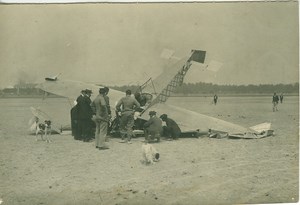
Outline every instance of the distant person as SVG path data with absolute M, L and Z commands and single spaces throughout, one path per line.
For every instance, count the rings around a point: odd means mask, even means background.
M 273 112 L 278 111 L 277 107 L 279 100 L 279 98 L 277 94 L 275 92 L 272 99 L 273 107 Z
M 126 92 L 126 96 L 120 99 L 116 106 L 116 108 L 117 112 L 121 112 L 120 126 L 120 130 L 122 141 L 120 142 L 125 142 L 124 137 L 127 136 L 127 143 L 131 144 L 131 138 L 133 135 L 133 131 L 132 129 L 134 125 L 134 113 L 135 109 L 139 109 L 140 107 L 140 103 L 133 97 L 131 97 L 131 90 L 127 90 Z M 122 110 L 121 108 L 122 106 Z
M 215 94 L 213 98 L 213 102 L 215 106 L 216 105 L 218 100 L 218 96 Z
M 166 123 L 166 126 L 163 127 L 163 132 L 165 136 L 170 137 L 175 140 L 177 140 L 181 134 L 181 130 L 176 122 L 172 119 L 167 116 L 167 114 L 164 114 L 159 117 Z
M 156 138 L 159 143 L 160 140 L 160 136 L 162 132 L 163 128 L 162 127 L 162 121 L 156 116 L 156 112 L 154 111 L 150 111 L 149 114 L 150 118 L 144 125 L 145 138 L 145 142 L 148 142 Z
M 281 92 L 280 99 L 280 103 L 284 102 L 283 101 L 283 94 Z
M 99 94 L 94 100 L 92 103 L 92 107 L 94 112 L 93 121 L 94 121 L 96 125 L 95 142 L 95 147 L 100 150 L 109 149 L 108 145 L 106 145 L 105 141 L 107 133 L 108 125 L 108 114 L 107 107 L 104 96 L 105 94 L 105 90 L 104 88 L 100 88 L 99 90 Z

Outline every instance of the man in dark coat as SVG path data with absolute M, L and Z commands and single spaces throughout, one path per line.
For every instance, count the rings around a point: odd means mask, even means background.
M 150 118 L 144 125 L 145 139 L 146 143 L 147 142 L 156 138 L 158 142 L 159 140 L 160 142 L 160 136 L 162 132 L 162 121 L 156 116 L 156 112 L 155 111 L 151 111 L 149 112 Z
M 71 113 L 71 123 L 72 137 L 73 135 L 75 140 L 79 140 L 80 138 L 80 136 L 78 130 L 78 112 L 76 104 L 71 110 L 70 115 Z
M 164 134 L 168 137 L 170 137 L 176 140 L 178 139 L 178 138 L 181 134 L 181 130 L 178 125 L 173 119 L 169 118 L 168 118 L 167 114 L 164 114 L 159 117 L 166 123 L 166 126 L 164 126 Z
M 215 94 L 213 98 L 213 101 L 216 106 L 218 100 L 218 96 Z
M 91 101 L 89 97 L 91 93 L 87 93 L 87 90 L 83 90 L 81 95 L 77 98 L 77 104 L 78 116 L 77 114 L 78 122 L 78 129 L 80 137 L 79 139 L 84 141 L 86 142 L 90 140 L 91 136 L 90 135 L 92 126 L 91 128 L 91 126 L 92 110 L 90 105 L 91 103 Z

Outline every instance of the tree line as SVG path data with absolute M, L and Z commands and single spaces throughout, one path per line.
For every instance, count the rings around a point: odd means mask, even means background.
M 251 85 L 253 84 L 247 85 L 220 85 L 209 83 L 200 82 L 196 83 L 184 83 L 176 89 L 175 94 L 215 94 L 213 93 L 220 94 L 270 94 L 276 92 L 276 93 L 295 94 L 299 94 L 299 83 L 287 84 L 267 84 Z M 134 92 L 138 90 L 140 87 L 133 85 L 128 86 L 124 85 L 125 86 L 114 86 L 110 88 L 125 92 L 127 89 L 131 89 Z
M 278 84 L 272 85 L 274 84 L 246 85 L 217 85 L 217 84 L 198 82 L 200 83 L 183 83 L 179 88 L 178 86 L 174 94 L 175 95 L 197 95 L 228 94 L 272 94 L 275 92 L 279 94 L 281 93 L 288 94 L 292 94 L 299 95 L 299 83 L 287 84 Z M 5 97 L 3 96 L 35 95 L 44 95 L 43 91 L 37 88 L 35 88 L 35 84 L 27 84 L 21 85 L 16 85 L 12 88 L 7 88 L 0 90 L 0 96 Z M 122 86 L 108 86 L 113 89 L 125 92 L 128 89 L 132 90 L 133 93 L 140 90 L 138 85 L 124 85 Z M 80 91 L 77 92 L 80 93 Z

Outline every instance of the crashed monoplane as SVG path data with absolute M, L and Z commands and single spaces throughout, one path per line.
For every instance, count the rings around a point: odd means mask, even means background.
M 139 110 L 136 121 L 135 129 L 138 134 L 142 129 L 142 124 L 148 120 L 148 116 L 146 111 L 155 110 L 158 115 L 165 114 L 170 114 L 178 124 L 182 132 L 182 136 L 196 137 L 203 135 L 214 138 L 233 138 L 256 139 L 273 135 L 270 123 L 264 123 L 247 128 L 219 119 L 168 104 L 167 101 L 177 87 L 182 85 L 185 76 L 193 63 L 199 65 L 206 69 L 216 70 L 220 63 L 205 64 L 206 51 L 198 50 L 192 50 L 190 54 L 183 58 L 172 57 L 173 53 L 169 55 L 169 64 L 159 76 L 154 79 L 151 78 L 138 88 L 136 92 L 145 99 L 142 110 Z M 32 114 L 42 120 L 51 120 L 53 124 L 52 129 L 58 132 L 62 132 L 63 130 L 70 129 L 71 120 L 70 119 L 70 111 L 77 97 L 80 90 L 89 89 L 94 93 L 98 93 L 100 86 L 93 84 L 61 79 L 56 76 L 52 78 L 45 78 L 45 81 L 37 86 L 37 87 L 46 92 L 55 94 L 67 98 L 65 103 L 69 109 L 58 109 L 45 102 L 38 108 L 31 107 Z M 109 98 L 112 105 L 113 105 L 124 96 L 124 93 L 110 88 Z M 116 126 L 117 116 L 113 115 L 110 129 L 112 134 L 118 132 L 118 126 Z M 115 113 L 114 106 L 112 106 L 112 114 Z M 163 54 L 168 56 L 168 53 Z

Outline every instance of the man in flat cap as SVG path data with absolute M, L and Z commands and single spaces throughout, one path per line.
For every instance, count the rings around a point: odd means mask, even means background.
M 150 119 L 144 124 L 145 140 L 147 142 L 148 142 L 156 138 L 158 142 L 159 140 L 160 142 L 160 136 L 162 132 L 162 121 L 156 116 L 156 112 L 154 111 L 150 111 L 149 113 Z
M 163 132 L 165 136 L 170 137 L 174 140 L 177 140 L 181 134 L 181 130 L 178 125 L 173 119 L 169 118 L 167 114 L 164 114 L 159 117 L 166 123 L 166 126 L 163 127 Z
M 99 90 L 99 94 L 94 100 L 91 105 L 94 112 L 93 118 L 92 118 L 96 125 L 95 142 L 95 144 L 96 148 L 100 150 L 109 149 L 108 145 L 106 145 L 105 141 L 107 133 L 108 125 L 108 115 L 107 106 L 104 97 L 105 93 L 105 89 L 101 88 Z

